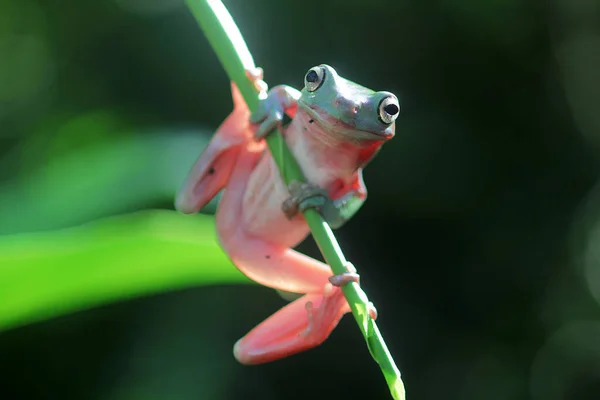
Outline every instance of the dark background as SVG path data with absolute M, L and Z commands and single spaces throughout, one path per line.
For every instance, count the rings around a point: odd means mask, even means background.
M 306 0 L 302 1 L 228 0 L 227 5 L 271 87 L 282 82 L 300 88 L 305 70 L 320 63 L 330 64 L 343 76 L 374 89 L 394 91 L 401 100 L 402 113 L 397 122 L 397 135 L 364 171 L 370 198 L 359 214 L 336 234 L 347 257 L 360 269 L 363 287 L 379 310 L 378 324 L 403 374 L 409 399 L 597 399 L 600 395 L 600 281 L 597 183 L 600 133 L 600 4 L 593 0 L 516 1 Z M 209 134 L 231 110 L 227 76 L 182 0 L 0 0 L 0 224 L 3 234 L 72 225 L 101 216 L 147 208 L 172 208 L 172 195 L 201 147 L 191 147 L 162 188 L 148 194 L 143 189 L 157 184 L 153 168 L 131 175 L 135 162 L 121 166 L 107 180 L 125 176 L 140 190 L 105 191 L 99 180 L 107 170 L 89 168 L 82 177 L 60 176 L 39 196 L 27 197 L 20 186 L 50 163 L 91 146 L 118 142 L 125 134 L 136 140 L 164 135 L 171 143 L 187 143 L 191 136 Z M 0 333 L 0 399 L 97 399 L 120 400 L 389 398 L 387 387 L 352 318 L 347 315 L 326 343 L 313 350 L 269 365 L 241 367 L 231 355 L 232 343 L 284 303 L 274 291 L 256 286 L 212 286 L 172 292 L 109 305 Z M 318 258 L 318 252 L 310 239 L 300 249 Z

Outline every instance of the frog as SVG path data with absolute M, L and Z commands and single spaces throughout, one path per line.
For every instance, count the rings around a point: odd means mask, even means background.
M 268 90 L 261 67 L 247 70 L 246 75 L 260 94 L 260 101 L 255 111 L 250 111 L 235 83 L 230 82 L 234 109 L 219 127 L 189 173 L 176 197 L 175 206 L 178 211 L 188 214 L 196 213 L 222 191 L 215 218 L 217 240 L 233 264 L 251 280 L 284 293 L 298 294 L 297 298 L 254 327 L 233 345 L 233 356 L 242 364 L 252 365 L 275 361 L 313 348 L 323 343 L 350 309 L 342 291 L 343 285 L 360 280 L 355 268 L 350 263 L 345 274 L 334 275 L 327 264 L 294 250 L 311 232 L 302 212 L 310 208 L 318 211 L 334 230 L 342 227 L 363 205 L 368 195 L 363 176 L 363 170 L 385 143 L 395 136 L 396 119 L 401 111 L 398 99 L 392 92 L 371 90 L 340 76 L 334 68 L 326 64 L 320 64 L 309 69 L 304 76 L 304 86 L 300 91 L 288 85 L 278 85 Z M 291 181 L 287 186 L 266 143 L 266 137 L 278 128 L 303 173 L 305 181 Z M 372 306 L 369 312 L 376 319 L 376 310 Z

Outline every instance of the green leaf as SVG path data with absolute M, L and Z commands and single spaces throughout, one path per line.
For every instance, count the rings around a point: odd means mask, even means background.
M 141 209 L 150 204 L 173 201 L 174 194 L 181 185 L 187 173 L 208 141 L 212 132 L 197 129 L 187 130 L 164 129 L 139 132 L 128 131 L 120 132 L 109 132 L 117 138 L 84 146 L 74 151 L 66 151 L 44 159 L 33 167 L 28 163 L 16 169 L 21 172 L 15 179 L 0 185 L 0 235 L 69 227 L 100 218 Z M 215 212 L 216 199 L 202 210 Z M 15 151 L 11 156 L 17 159 L 26 159 L 25 155 Z M 91 119 L 83 116 L 78 121 Z M 69 126 L 73 122 L 62 123 Z M 81 121 L 74 124 L 80 127 Z
M 250 283 L 251 281 L 239 272 L 221 250 L 216 240 L 213 217 L 204 215 L 186 216 L 173 211 L 161 210 L 152 210 L 103 219 L 77 227 L 56 231 L 0 236 L 0 330 L 6 329 L 111 302 L 185 287 L 223 283 Z

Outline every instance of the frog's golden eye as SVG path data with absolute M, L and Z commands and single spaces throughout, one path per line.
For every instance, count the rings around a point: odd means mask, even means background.
M 388 96 L 381 100 L 378 107 L 379 119 L 385 124 L 390 124 L 395 121 L 398 115 L 400 110 L 398 100 L 395 96 Z
M 325 69 L 321 66 L 311 68 L 306 74 L 305 77 L 305 87 L 309 92 L 313 92 L 320 88 L 325 80 L 326 76 Z

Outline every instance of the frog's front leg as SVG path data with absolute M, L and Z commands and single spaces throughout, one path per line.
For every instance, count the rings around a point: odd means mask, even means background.
M 328 191 L 310 183 L 304 183 L 297 181 L 292 181 L 288 187 L 291 195 L 282 205 L 282 209 L 284 213 L 290 219 L 294 218 L 297 214 L 309 208 L 313 208 L 320 212 L 323 217 L 333 229 L 339 228 L 356 213 L 366 199 L 366 189 L 362 177 L 362 171 L 360 168 L 354 175 L 350 185 L 343 186 L 335 191 L 333 195 L 333 201 L 329 196 Z M 348 271 L 342 274 L 329 277 L 329 282 L 336 286 L 342 286 L 351 282 L 359 282 L 359 276 L 353 266 L 350 263 L 347 267 Z M 376 315 L 376 312 L 373 306 L 371 314 Z
M 300 96 L 300 92 L 292 87 L 285 85 L 278 85 L 269 90 L 266 98 L 261 100 L 257 109 L 250 117 L 250 122 L 258 125 L 255 134 L 255 139 L 261 139 L 265 137 L 277 128 L 281 126 L 285 113 L 293 119 L 297 109 L 297 103 Z
M 336 189 L 330 194 L 328 191 L 316 185 L 296 181 L 292 181 L 288 187 L 291 196 L 283 203 L 282 208 L 285 215 L 290 219 L 294 218 L 298 214 L 309 208 L 313 208 L 320 212 L 323 217 L 331 227 L 335 229 L 340 227 L 352 217 L 360 208 L 364 203 L 366 199 L 367 193 L 362 177 L 362 171 L 360 168 L 352 178 L 351 182 Z

